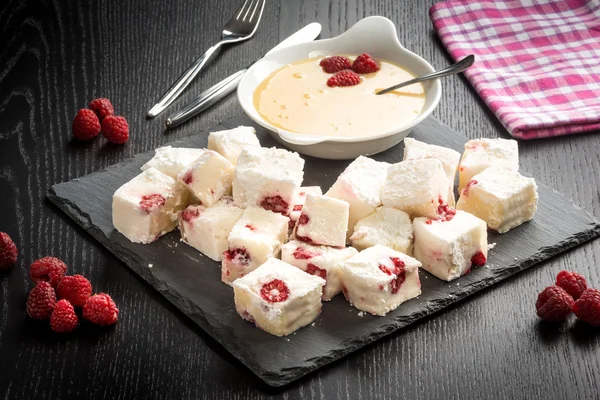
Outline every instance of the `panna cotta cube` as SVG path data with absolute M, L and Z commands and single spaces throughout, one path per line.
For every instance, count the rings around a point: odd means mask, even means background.
M 476 139 L 467 142 L 459 165 L 459 193 L 463 190 L 467 183 L 477 174 L 492 166 L 500 167 L 510 171 L 518 171 L 519 167 L 518 150 L 518 146 L 516 141 L 511 139 Z
M 352 234 L 355 224 L 361 219 L 373 212 L 377 207 L 381 205 L 381 189 L 386 178 L 389 163 L 379 162 L 367 157 L 360 156 L 345 169 L 325 195 L 349 202 L 350 209 L 347 233 L 347 238 Z
M 296 222 L 300 215 L 303 207 L 306 201 L 307 194 L 311 194 L 322 195 L 322 189 L 318 186 L 311 186 L 307 187 L 300 187 L 297 192 L 294 199 L 293 203 L 293 207 L 289 214 L 289 217 L 292 222 Z
M 282 246 L 281 256 L 281 260 L 300 269 L 309 274 L 318 276 L 326 280 L 326 284 L 323 289 L 323 294 L 322 299 L 327 302 L 341 291 L 340 266 L 347 259 L 358 253 L 358 251 L 352 247 L 337 248 L 326 246 L 313 245 L 295 240 L 293 240 Z
M 331 197 L 320 195 L 308 194 L 300 216 L 296 224 L 295 237 L 299 240 L 309 243 L 339 247 L 345 247 L 349 213 L 349 204 L 345 201 Z
M 438 213 L 438 207 L 447 202 L 449 182 L 441 162 L 436 159 L 420 159 L 422 160 L 403 161 L 392 165 L 388 168 L 387 177 L 382 190 L 382 202 L 384 206 L 396 208 L 409 214 L 411 218 L 420 217 L 428 217 L 435 218 Z
M 259 328 L 273 335 L 280 336 L 288 335 L 307 325 L 311 324 L 319 315 L 322 307 L 321 298 L 325 280 L 317 276 L 307 274 L 296 268 L 280 260 L 271 258 L 255 270 L 233 283 L 234 293 L 234 299 L 236 310 L 242 318 L 253 323 Z
M 208 207 L 201 205 L 190 205 L 179 214 L 179 229 L 184 242 L 195 248 L 208 257 L 216 261 L 222 261 L 224 252 L 228 249 L 228 237 L 233 227 L 245 211 L 234 205 L 232 197 L 224 197 L 212 206 Z
M 455 205 L 454 185 L 457 168 L 461 157 L 460 153 L 452 149 L 441 146 L 433 145 L 422 142 L 412 138 L 404 138 L 404 161 L 422 159 L 436 159 L 441 162 L 449 182 L 449 191 L 447 203 L 451 206 Z
M 112 217 L 114 227 L 131 241 L 144 244 L 152 242 L 162 235 L 171 231 L 177 226 L 177 218 L 178 212 L 187 206 L 188 192 L 186 188 L 174 179 L 153 168 L 149 168 L 123 185 L 114 193 L 112 204 Z
M 242 151 L 238 159 L 233 182 L 233 196 L 237 205 L 243 208 L 256 206 L 284 215 L 288 215 L 292 208 L 295 195 L 303 180 L 304 161 L 298 154 L 282 149 L 274 148 L 246 147 Z
M 421 285 L 418 270 L 421 265 L 419 261 L 403 253 L 398 252 L 382 245 L 378 245 L 368 248 L 348 259 L 342 264 L 341 269 L 343 292 L 348 301 L 358 309 L 375 315 L 382 316 L 395 309 L 404 302 L 418 296 L 421 292 Z
M 204 205 L 210 207 L 224 196 L 231 194 L 232 183 L 235 170 L 234 166 L 225 158 L 215 151 L 207 150 L 196 160 L 182 171 L 178 176 L 178 180 L 187 186 L 194 195 Z
M 243 148 L 248 147 L 260 147 L 260 143 L 256 135 L 255 128 L 246 126 L 240 126 L 233 129 L 214 132 L 210 132 L 208 139 L 208 149 L 213 150 L 217 152 L 228 160 L 234 165 L 236 165 L 239 156 Z
M 206 151 L 205 149 L 185 148 L 177 148 L 169 146 L 167 146 L 156 149 L 154 157 L 141 167 L 142 170 L 146 170 L 150 168 L 155 168 L 161 172 L 175 179 L 176 179 L 181 171 L 192 163 L 197 159 Z
M 487 227 L 484 221 L 468 213 L 459 210 L 453 215 L 441 219 L 416 218 L 413 222 L 413 226 L 415 238 L 414 243 L 414 257 L 421 262 L 424 269 L 440 279 L 450 281 L 468 273 L 473 266 L 477 267 L 482 266 L 486 263 L 488 246 L 487 239 Z
M 355 227 L 354 232 L 350 238 L 351 245 L 360 251 L 373 246 L 380 244 L 401 252 L 408 255 L 412 255 L 413 239 L 413 233 L 412 222 L 408 214 L 400 210 L 394 208 L 381 206 L 372 213 L 358 222 Z
M 538 198 L 537 187 L 534 179 L 522 176 L 519 172 L 506 170 L 500 167 L 490 167 L 473 177 L 463 189 L 456 208 L 473 214 L 486 222 L 488 227 L 500 233 L 504 233 L 532 219 L 537 209 Z
M 222 266 L 222 281 L 229 284 L 252 271 L 270 258 L 279 257 L 282 244 L 287 241 L 288 225 L 288 217 L 256 207 L 246 208 L 239 220 L 234 225 L 228 237 L 228 249 L 224 252 Z

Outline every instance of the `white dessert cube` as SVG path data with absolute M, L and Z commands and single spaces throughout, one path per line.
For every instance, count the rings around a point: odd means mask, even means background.
M 260 143 L 256 135 L 255 128 L 246 126 L 240 126 L 233 129 L 214 132 L 210 132 L 208 139 L 208 150 L 214 150 L 230 161 L 233 165 L 237 165 L 237 160 L 243 148 L 248 147 L 260 147 Z
M 224 252 L 222 264 L 222 281 L 229 284 L 252 271 L 270 258 L 279 257 L 282 244 L 287 241 L 288 225 L 288 218 L 279 214 L 255 207 L 245 209 L 239 220 L 234 225 L 228 237 L 228 249 Z
M 323 294 L 322 299 L 327 302 L 341 291 L 340 267 L 344 261 L 358 253 L 353 247 L 337 248 L 326 246 L 311 245 L 297 240 L 293 240 L 282 246 L 281 255 L 281 260 L 300 269 L 309 274 L 318 276 L 326 280 L 326 284 L 323 289 Z
M 188 192 L 186 188 L 174 179 L 151 167 L 123 185 L 114 193 L 112 204 L 112 217 L 114 227 L 131 241 L 144 244 L 152 242 L 162 235 L 171 231 L 177 226 L 177 218 L 178 212 L 187 206 Z
M 357 222 L 371 213 L 381 204 L 381 189 L 386 178 L 389 163 L 379 162 L 367 157 L 360 156 L 350 164 L 337 179 L 333 185 L 325 194 L 325 195 L 343 200 L 349 203 L 350 209 L 347 233 L 347 238 L 351 235 Z
M 436 159 L 420 159 L 422 160 L 403 161 L 392 165 L 388 168 L 387 177 L 382 190 L 382 202 L 384 206 L 396 208 L 409 214 L 411 218 L 420 217 L 428 217 L 435 218 L 438 214 L 438 207 L 447 203 L 449 182 L 441 162 Z
M 233 178 L 235 170 L 234 166 L 225 158 L 215 151 L 207 150 L 196 160 L 190 165 L 182 170 L 178 176 L 178 180 L 187 186 L 194 196 L 199 199 L 202 204 L 209 207 L 225 196 L 231 193 Z
M 322 291 L 325 281 L 319 277 L 307 274 L 296 268 L 280 260 L 272 258 L 253 271 L 233 283 L 234 293 L 234 299 L 236 310 L 242 318 L 253 323 L 259 328 L 271 334 L 278 336 L 288 335 L 313 322 L 321 312 L 322 305 L 321 301 Z
M 216 261 L 222 261 L 224 252 L 228 249 L 228 237 L 233 227 L 245 211 L 234 205 L 232 197 L 224 197 L 212 206 L 208 207 L 200 205 L 190 205 L 179 214 L 179 228 L 183 241 L 201 252 L 208 257 Z
M 447 203 L 451 206 L 455 205 L 454 185 L 457 168 L 461 157 L 460 153 L 452 149 L 441 146 L 428 144 L 411 138 L 404 138 L 404 161 L 422 159 L 436 159 L 441 162 L 449 182 L 449 191 Z
M 477 139 L 468 141 L 465 145 L 465 149 L 459 165 L 459 193 L 463 190 L 467 183 L 477 174 L 492 166 L 500 167 L 510 171 L 518 171 L 519 166 L 518 151 L 518 146 L 516 141 L 511 139 Z
M 373 246 L 380 244 L 401 252 L 408 255 L 412 255 L 413 239 L 413 233 L 412 222 L 408 214 L 398 209 L 383 206 L 378 208 L 372 213 L 358 222 L 355 227 L 354 232 L 350 238 L 350 241 L 353 247 L 360 251 Z
M 292 210 L 289 214 L 290 221 L 296 222 L 300 215 L 303 207 L 306 201 L 307 194 L 311 194 L 322 195 L 322 189 L 318 186 L 309 186 L 305 187 L 300 187 L 297 192 L 294 198 Z
M 296 224 L 295 237 L 299 240 L 309 243 L 339 247 L 345 247 L 349 213 L 349 204 L 345 201 L 322 195 L 307 194 L 304 206 Z
M 154 157 L 141 167 L 142 170 L 146 170 L 150 168 L 155 168 L 161 172 L 177 180 L 177 177 L 182 170 L 191 164 L 197 159 L 206 151 L 205 149 L 185 148 L 175 148 L 170 146 L 167 146 L 156 149 Z
M 413 226 L 415 238 L 414 243 L 414 257 L 421 262 L 424 269 L 440 279 L 450 281 L 470 272 L 472 266 L 477 267 L 482 266 L 486 263 L 488 250 L 486 222 L 464 211 L 456 211 L 455 215 L 445 219 L 416 218 L 413 222 Z
M 421 286 L 418 269 L 421 265 L 419 261 L 403 253 L 398 252 L 382 245 L 378 245 L 368 248 L 348 259 L 342 264 L 341 269 L 343 292 L 348 301 L 358 309 L 375 315 L 382 316 L 395 309 L 404 302 L 418 296 L 421 292 Z
M 522 176 L 519 172 L 506 170 L 500 167 L 491 167 L 474 176 L 467 184 L 462 192 L 456 208 L 470 213 L 485 221 L 488 227 L 500 233 L 504 233 L 532 219 L 537 209 L 538 197 L 535 179 Z
M 291 210 L 295 195 L 303 180 L 304 161 L 297 153 L 293 153 L 283 149 L 273 148 L 248 147 L 243 149 L 238 159 L 233 184 L 233 196 L 237 205 L 243 208 L 257 206 L 287 216 Z

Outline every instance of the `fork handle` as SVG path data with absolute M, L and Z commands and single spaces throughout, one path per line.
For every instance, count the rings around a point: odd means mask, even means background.
M 163 111 L 185 90 L 198 74 L 211 56 L 219 49 L 224 42 L 222 41 L 212 46 L 193 63 L 190 66 L 161 98 L 148 112 L 147 116 L 150 118 L 154 118 Z

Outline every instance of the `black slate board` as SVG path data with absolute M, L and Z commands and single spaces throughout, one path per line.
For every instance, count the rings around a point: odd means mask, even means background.
M 497 244 L 490 252 L 487 265 L 451 283 L 443 282 L 421 270 L 422 295 L 402 305 L 386 317 L 362 316 L 340 296 L 325 304 L 322 313 L 313 326 L 309 326 L 288 337 L 280 338 L 267 334 L 239 317 L 234 310 L 232 289 L 220 282 L 219 265 L 180 241 L 178 231 L 172 232 L 151 245 L 133 244 L 113 229 L 111 217 L 112 195 L 116 189 L 139 173 L 139 167 L 153 156 L 152 152 L 137 155 L 132 159 L 84 177 L 53 186 L 49 193 L 50 200 L 130 267 L 270 386 L 283 386 L 322 366 L 340 358 L 370 343 L 535 264 L 600 235 L 600 223 L 552 189 L 539 184 L 539 208 L 534 220 L 503 235 L 490 233 L 488 242 Z M 416 139 L 453 148 L 461 152 L 466 138 L 437 121 L 431 118 L 418 125 L 411 135 Z M 304 185 L 320 185 L 325 191 L 351 161 L 330 161 L 306 157 Z M 184 147 L 206 147 L 208 134 L 204 132 L 171 144 Z M 380 161 L 397 162 L 402 159 L 402 144 L 372 157 Z M 211 130 L 227 129 L 241 125 L 255 125 L 246 117 L 235 117 Z M 262 146 L 277 146 L 276 142 L 261 128 L 256 126 Z

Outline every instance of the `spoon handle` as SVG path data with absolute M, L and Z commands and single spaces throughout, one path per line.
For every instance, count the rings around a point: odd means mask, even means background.
M 473 63 L 475 58 L 474 55 L 469 55 L 456 63 L 444 69 L 428 74 L 419 77 L 387 88 L 376 93 L 378 95 L 384 94 L 397 89 L 417 83 L 432 79 L 438 78 L 459 73 L 465 70 L 470 67 Z

